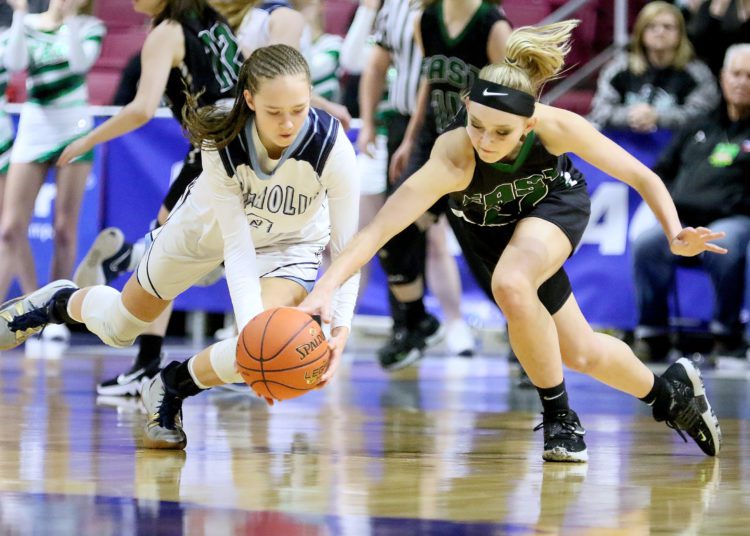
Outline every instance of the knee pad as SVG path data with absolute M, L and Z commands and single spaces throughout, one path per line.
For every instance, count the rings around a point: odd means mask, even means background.
M 552 316 L 559 311 L 571 295 L 572 289 L 570 282 L 566 273 L 563 268 L 561 268 L 539 287 L 538 292 L 538 297 L 549 313 Z
M 385 244 L 378 254 L 382 266 L 387 275 L 389 284 L 399 285 L 412 283 L 425 273 L 426 240 L 425 233 L 415 225 L 411 224 Z
M 99 285 L 90 288 L 84 299 L 81 310 L 82 320 L 90 331 L 99 337 L 105 344 L 117 348 L 122 348 L 132 345 L 135 339 L 139 335 L 151 324 L 139 319 L 127 310 L 123 304 L 120 292 L 110 287 Z
M 234 337 L 221 341 L 213 345 L 210 350 L 210 361 L 214 372 L 224 383 L 239 383 L 244 382 L 243 378 L 235 368 L 236 352 L 238 337 Z

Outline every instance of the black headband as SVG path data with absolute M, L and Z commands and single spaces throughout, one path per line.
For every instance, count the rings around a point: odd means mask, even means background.
M 474 102 L 503 111 L 522 116 L 529 117 L 533 116 L 535 107 L 535 98 L 527 93 L 513 89 L 509 87 L 482 79 L 477 79 L 473 85 L 469 93 L 469 99 Z

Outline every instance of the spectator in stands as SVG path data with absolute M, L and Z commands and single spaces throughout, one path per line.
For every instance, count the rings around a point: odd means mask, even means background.
M 726 237 L 715 242 L 729 251 L 727 255 L 702 255 L 695 259 L 711 274 L 716 300 L 710 329 L 715 341 L 714 355 L 744 355 L 746 347 L 740 322 L 745 284 L 746 249 L 750 240 L 750 100 L 750 44 L 740 44 L 728 48 L 720 80 L 725 102 L 713 112 L 686 126 L 675 136 L 654 170 L 669 187 L 683 225 L 700 228 L 708 225 L 716 232 L 726 232 Z M 643 357 L 656 361 L 665 361 L 671 348 L 668 318 L 668 297 L 672 288 L 676 269 L 682 259 L 671 254 L 670 245 L 659 228 L 655 227 L 638 236 L 634 244 L 634 272 L 638 305 L 637 348 Z
M 746 42 L 750 41 L 750 0 L 704 0 L 690 19 L 688 34 L 696 50 L 697 55 L 706 62 L 714 74 L 718 75 L 722 67 L 726 50 L 733 44 Z
M 272 44 L 286 44 L 300 50 L 308 59 L 312 43 L 311 30 L 307 24 L 303 15 L 285 0 L 262 2 L 258 0 L 211 0 L 212 6 L 225 17 L 236 34 L 244 55 L 248 57 L 255 49 Z M 345 107 L 314 93 L 312 100 L 313 106 L 324 110 L 340 120 L 346 130 L 349 126 L 351 116 Z
M 37 288 L 36 272 L 28 238 L 28 227 L 34 211 L 35 200 L 49 170 L 56 162 L 64 147 L 73 140 L 85 135 L 91 130 L 93 122 L 88 106 L 85 76 L 98 57 L 105 28 L 99 19 L 82 13 L 90 12 L 91 4 L 80 0 L 51 0 L 48 11 L 38 14 L 29 14 L 26 0 L 12 0 L 14 15 L 4 54 L 5 67 L 10 71 L 26 70 L 28 97 L 22 108 L 16 141 L 12 150 L 0 222 L 0 294 L 5 294 L 13 277 L 17 274 L 24 292 Z M 79 211 L 93 155 L 92 151 L 87 151 L 75 162 L 59 167 L 56 174 L 57 187 L 54 214 L 54 250 L 50 275 L 52 279 L 70 278 L 75 260 Z M 22 263 L 23 270 L 16 270 L 16 262 Z
M 656 1 L 648 4 L 641 10 L 636 21 L 631 41 L 630 51 L 614 59 L 601 73 L 589 118 L 598 128 L 611 128 L 630 129 L 636 132 L 651 132 L 660 128 L 667 129 L 679 128 L 712 109 L 718 104 L 719 97 L 714 78 L 705 63 L 693 58 L 693 50 L 687 36 L 683 17 L 678 8 L 665 2 Z

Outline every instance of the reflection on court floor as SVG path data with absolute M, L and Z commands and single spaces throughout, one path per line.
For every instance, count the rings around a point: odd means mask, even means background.
M 183 413 L 189 443 L 185 452 L 151 451 L 139 448 L 140 432 L 146 418 L 136 400 L 96 398 L 95 382 L 125 368 L 130 357 L 100 347 L 88 352 L 73 346 L 58 360 L 28 359 L 20 352 L 3 353 L 0 360 L 0 420 L 3 424 L 0 453 L 0 534 L 85 534 L 108 535 L 149 534 L 200 535 L 245 534 L 279 535 L 514 534 L 747 534 L 750 523 L 750 463 L 744 455 L 750 443 L 750 381 L 707 374 L 707 388 L 722 423 L 725 441 L 721 459 L 707 459 L 693 443 L 684 444 L 677 434 L 651 419 L 644 404 L 577 374 L 567 375 L 571 401 L 587 429 L 589 464 L 552 464 L 541 462 L 542 434 L 531 430 L 541 419 L 536 392 L 517 389 L 514 370 L 498 357 L 429 357 L 417 367 L 389 376 L 380 370 L 371 353 L 352 354 L 330 387 L 270 408 L 244 391 L 215 390 L 186 401 Z

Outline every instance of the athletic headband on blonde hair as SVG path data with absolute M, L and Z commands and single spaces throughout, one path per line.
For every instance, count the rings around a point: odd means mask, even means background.
M 526 117 L 532 117 L 535 109 L 535 98 L 529 94 L 506 86 L 482 79 L 477 79 L 471 89 L 468 96 L 471 101 L 506 112 Z

